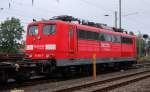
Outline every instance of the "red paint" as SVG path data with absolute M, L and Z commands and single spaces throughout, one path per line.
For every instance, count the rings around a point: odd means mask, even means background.
M 136 38 L 137 37 L 126 34 L 117 32 L 115 32 L 104 29 L 97 28 L 88 26 L 70 23 L 61 21 L 56 21 L 53 20 L 49 21 L 43 21 L 30 23 L 29 26 L 34 25 L 38 25 L 39 33 L 35 36 L 29 36 L 27 31 L 26 44 L 27 45 L 33 45 L 33 50 L 26 50 L 26 53 L 32 57 L 29 58 L 36 59 L 48 59 L 52 57 L 56 59 L 63 59 L 82 58 L 92 58 L 93 53 L 96 53 L 97 58 L 111 58 L 132 57 L 136 57 Z M 93 32 L 97 32 L 111 34 L 121 36 L 126 36 L 132 38 L 133 42 L 133 44 L 124 44 L 109 42 L 100 41 L 96 40 L 84 40 L 78 39 L 77 34 L 77 29 L 80 29 L 78 28 L 83 29 L 92 30 Z M 52 35 L 43 35 L 42 30 L 44 24 L 55 24 L 56 26 L 56 33 Z M 50 45 L 53 44 L 57 45 L 55 50 L 46 50 L 45 48 L 48 43 Z M 47 58 L 46 56 L 47 54 Z

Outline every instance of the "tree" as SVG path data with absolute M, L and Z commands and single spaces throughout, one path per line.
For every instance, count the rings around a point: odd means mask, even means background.
M 139 34 L 137 36 L 137 43 L 136 41 L 137 45 L 136 44 L 137 48 L 137 52 L 138 56 L 144 56 L 145 54 L 145 49 L 146 43 L 143 38 L 143 33 L 142 35 L 139 31 Z
M 147 34 L 143 34 L 143 37 L 145 41 L 145 56 L 148 56 L 149 50 L 148 41 L 149 35 Z
M 21 41 L 23 37 L 22 37 L 24 32 L 23 27 L 24 26 L 21 26 L 20 20 L 13 17 L 11 19 L 7 19 L 7 20 L 0 24 L 0 53 L 3 53 L 14 54 L 18 52 L 18 47 L 19 49 L 20 45 L 19 41 Z
M 134 35 L 134 32 L 130 31 L 129 33 L 130 35 Z

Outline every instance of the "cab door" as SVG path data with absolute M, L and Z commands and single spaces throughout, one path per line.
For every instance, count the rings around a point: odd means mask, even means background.
M 77 39 L 76 26 L 72 25 L 70 25 L 69 28 L 69 53 L 71 54 L 75 54 L 75 53 L 77 49 Z

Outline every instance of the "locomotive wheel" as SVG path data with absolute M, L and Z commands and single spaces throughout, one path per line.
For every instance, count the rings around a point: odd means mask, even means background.
M 72 71 L 71 72 L 70 67 L 62 67 L 61 69 L 60 67 L 60 72 L 62 76 L 62 77 L 66 78 L 74 76 L 76 73 L 76 71 Z
M 20 75 L 16 77 L 15 78 L 16 82 L 21 83 L 29 80 L 29 77 L 23 76 L 24 75 Z
M 24 73 L 20 73 L 13 79 L 17 80 L 15 81 L 20 83 L 23 82 L 28 81 L 30 78 L 30 73 L 26 73 L 28 72 Z
M 69 77 L 69 72 L 68 68 L 65 67 L 61 69 L 61 73 L 62 77 Z
M 1 71 L 0 72 L 1 76 L 0 77 L 0 84 L 4 84 L 7 83 L 8 78 L 8 74 L 3 70 Z

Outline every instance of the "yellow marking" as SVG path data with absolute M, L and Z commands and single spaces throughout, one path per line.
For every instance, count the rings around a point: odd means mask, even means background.
M 9 92 L 24 92 L 24 90 L 16 89 L 12 90 Z
M 96 80 L 96 54 L 93 54 L 93 79 Z

